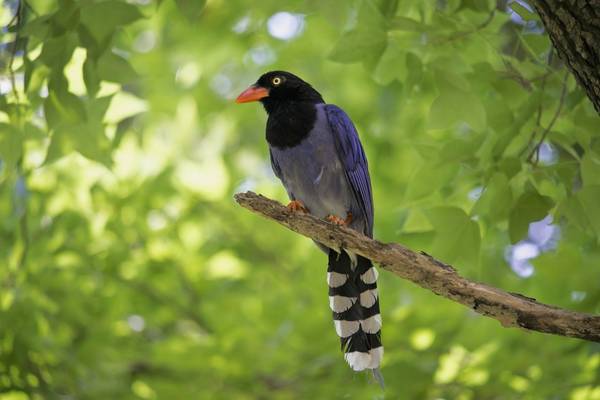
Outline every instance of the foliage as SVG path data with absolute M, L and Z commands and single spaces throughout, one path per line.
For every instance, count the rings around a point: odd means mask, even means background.
M 310 242 L 234 206 L 232 193 L 250 188 L 285 201 L 284 191 L 271 173 L 263 135 L 265 115 L 258 105 L 234 106 L 232 98 L 267 69 L 285 69 L 298 73 L 350 114 L 359 129 L 370 164 L 376 207 L 376 237 L 399 242 L 452 262 L 464 275 L 570 309 L 599 313 L 600 297 L 600 121 L 580 88 L 551 53 L 551 45 L 535 15 L 520 3 L 508 8 L 491 1 L 451 0 L 432 2 L 387 0 L 350 2 L 316 1 L 295 2 L 231 0 L 185 1 L 11 0 L 1 10 L 4 73 L 0 78 L 0 208 L 3 218 L 0 228 L 0 399 L 51 398 L 184 398 L 229 399 L 382 398 L 382 392 L 364 376 L 352 373 L 343 362 L 327 305 L 324 256 Z M 595 344 L 508 329 L 384 273 L 380 282 L 384 325 L 386 394 L 388 398 L 458 399 L 539 398 L 600 399 L 600 348 Z M 505 248 L 526 238 L 529 224 L 550 214 L 562 233 L 556 245 L 532 261 L 535 272 L 528 277 L 514 273 L 505 260 Z M 267 31 L 275 13 L 288 10 L 297 25 L 295 38 L 279 39 Z

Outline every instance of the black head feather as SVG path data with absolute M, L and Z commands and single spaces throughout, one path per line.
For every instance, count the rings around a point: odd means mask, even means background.
M 322 96 L 311 85 L 292 73 L 284 71 L 271 71 L 264 74 L 257 80 L 256 85 L 265 88 L 269 90 L 269 95 L 260 100 L 269 114 L 281 107 L 285 107 L 287 103 L 310 103 L 315 104 L 320 103 L 324 103 Z
M 263 74 L 257 81 L 255 85 L 269 90 L 269 95 L 260 100 L 269 115 L 266 132 L 267 140 L 271 145 L 278 147 L 289 147 L 294 146 L 302 141 L 312 129 L 316 121 L 317 114 L 315 104 L 324 103 L 322 96 L 309 84 L 294 74 L 284 71 L 273 71 Z

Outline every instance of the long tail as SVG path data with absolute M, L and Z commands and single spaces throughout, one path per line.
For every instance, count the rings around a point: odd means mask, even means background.
M 350 256 L 343 249 L 340 254 L 333 250 L 329 250 L 329 259 L 327 279 L 329 290 L 329 300 L 332 311 L 336 331 L 341 341 L 341 345 L 346 360 L 353 370 L 360 371 L 367 369 L 372 369 L 377 380 L 381 375 L 378 370 L 383 354 L 383 348 L 381 340 L 381 319 L 377 286 L 377 271 L 369 260 L 361 256 Z

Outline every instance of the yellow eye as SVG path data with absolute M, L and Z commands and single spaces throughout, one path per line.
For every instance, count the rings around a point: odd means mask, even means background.
M 278 86 L 280 83 L 281 85 L 282 79 L 279 77 L 274 77 L 272 81 L 273 85 Z

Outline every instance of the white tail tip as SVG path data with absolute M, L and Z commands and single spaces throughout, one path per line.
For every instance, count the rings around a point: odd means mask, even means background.
M 384 350 L 382 346 L 372 349 L 367 352 L 354 352 L 346 353 L 344 356 L 350 367 L 355 371 L 361 371 L 367 369 L 374 369 L 379 368 L 383 355 Z

